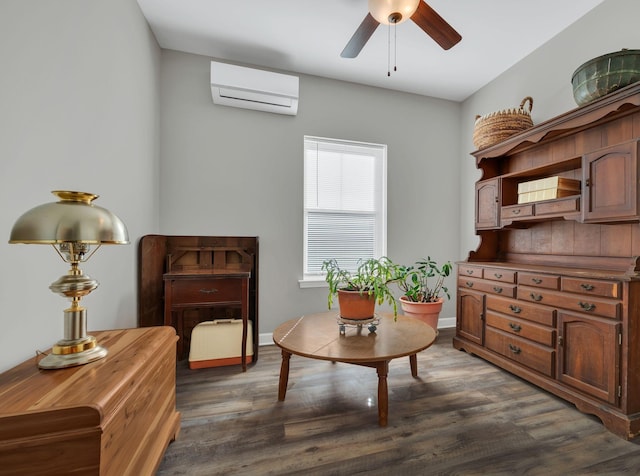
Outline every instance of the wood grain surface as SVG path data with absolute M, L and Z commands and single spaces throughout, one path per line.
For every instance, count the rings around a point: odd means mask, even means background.
M 294 354 L 314 359 L 356 363 L 389 360 L 410 355 L 429 347 L 434 340 L 436 335 L 433 329 L 419 320 L 398 315 L 396 320 L 392 314 L 382 313 L 378 315 L 377 332 L 369 332 L 366 325 L 359 327 L 346 325 L 344 335 L 340 334 L 338 322 L 339 317 L 337 312 L 326 312 L 322 313 L 306 315 L 286 322 L 278 327 L 273 334 L 274 343 L 283 349 Z
M 179 433 L 180 417 L 175 408 L 175 345 L 177 338 L 172 327 L 143 328 L 111 330 L 92 333 L 109 351 L 105 358 L 85 365 L 55 370 L 40 370 L 37 365 L 37 358 L 30 359 L 0 375 L 0 475 L 56 475 L 65 474 L 139 476 L 154 474 L 166 447 Z

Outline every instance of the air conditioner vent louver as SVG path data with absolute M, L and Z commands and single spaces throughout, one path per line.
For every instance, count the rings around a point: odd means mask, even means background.
M 297 114 L 298 102 L 299 77 L 211 61 L 211 87 L 213 102 L 216 104 L 275 113 L 293 115 Z

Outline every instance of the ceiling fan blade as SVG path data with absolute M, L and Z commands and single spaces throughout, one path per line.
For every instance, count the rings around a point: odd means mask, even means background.
M 374 19 L 372 15 L 368 13 L 343 50 L 340 56 L 344 58 L 356 58 L 364 46 L 379 25 L 378 21 Z
M 448 50 L 456 44 L 462 39 L 461 35 L 455 30 L 434 10 L 425 2 L 421 0 L 416 11 L 411 17 L 414 22 L 440 45 L 443 49 Z

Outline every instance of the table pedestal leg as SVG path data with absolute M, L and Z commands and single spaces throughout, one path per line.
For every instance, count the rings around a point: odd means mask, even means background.
M 409 356 L 410 362 L 411 373 L 414 378 L 418 378 L 417 363 L 417 354 L 413 354 Z
M 388 365 L 388 361 L 378 362 L 376 366 L 378 377 L 378 412 L 379 426 L 383 427 L 387 426 L 388 414 L 388 389 L 387 385 Z
M 280 374 L 279 382 L 278 399 L 280 401 L 284 401 L 285 399 L 288 382 L 289 368 L 291 353 L 290 353 L 282 349 L 282 358 Z

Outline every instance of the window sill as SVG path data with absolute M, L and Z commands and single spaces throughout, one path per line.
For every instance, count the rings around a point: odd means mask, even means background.
M 299 288 L 324 288 L 328 287 L 327 281 L 323 278 L 308 278 L 299 280 Z

